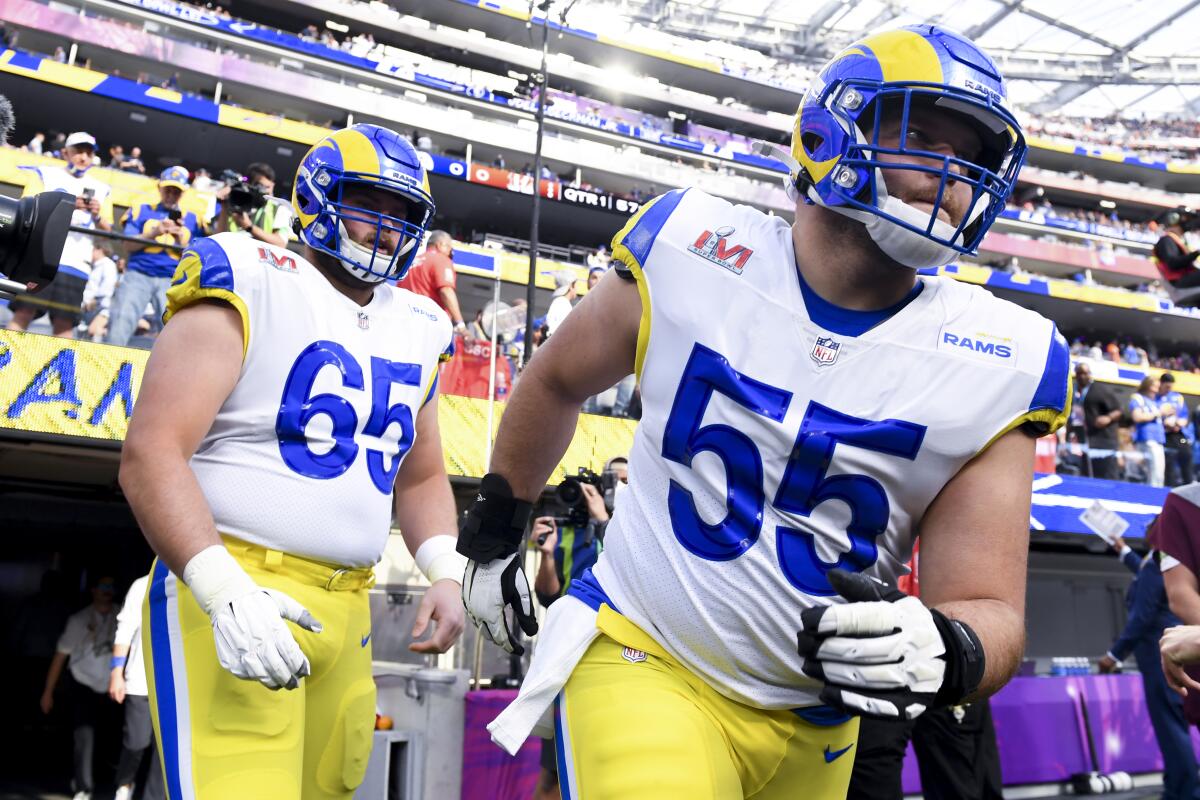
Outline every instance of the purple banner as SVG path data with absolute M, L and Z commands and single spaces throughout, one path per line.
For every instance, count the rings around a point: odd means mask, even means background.
M 1092 770 L 1079 698 L 1086 702 L 1100 772 L 1107 773 L 1120 770 L 1135 774 L 1160 771 L 1163 765 L 1148 715 L 1140 676 L 1135 674 L 1056 677 L 1017 677 L 990 701 L 1005 785 L 1064 782 L 1073 774 Z M 539 768 L 540 740 L 531 739 L 514 759 L 491 742 L 485 726 L 516 696 L 514 691 L 469 692 L 466 703 L 466 727 L 462 800 L 527 800 L 532 794 Z M 910 746 L 904 765 L 903 788 L 907 794 L 921 791 L 916 761 Z M 1193 746 L 1200 743 L 1193 733 Z
M 492 742 L 486 727 L 518 694 L 515 690 L 468 691 L 466 702 L 462 789 L 461 800 L 528 800 L 533 794 L 539 773 L 541 740 L 531 737 L 514 758 Z

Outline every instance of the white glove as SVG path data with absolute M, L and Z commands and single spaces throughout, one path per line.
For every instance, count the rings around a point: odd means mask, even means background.
M 525 650 L 513 635 L 513 625 L 508 617 L 512 616 L 527 636 L 536 634 L 538 627 L 534 614 L 529 585 L 518 552 L 507 559 L 499 558 L 483 563 L 469 559 L 462 583 L 462 594 L 467 615 L 474 624 L 484 630 L 491 641 L 510 653 L 521 656 Z
M 310 674 L 310 665 L 284 620 L 288 620 L 311 632 L 319 633 L 323 628 L 305 608 L 287 594 L 258 586 L 222 545 L 212 545 L 194 556 L 185 567 L 183 579 L 200 605 L 211 618 L 219 664 L 238 678 L 257 681 L 272 689 L 296 689 L 301 678 Z
M 949 625 L 953 623 L 936 611 L 926 608 L 921 601 L 861 574 L 834 570 L 827 573 L 832 587 L 849 602 L 804 610 L 801 615 L 803 627 L 798 636 L 798 651 L 805 659 L 802 672 L 827 684 L 820 695 L 823 702 L 846 713 L 892 720 L 912 720 L 934 704 L 947 672 L 947 642 L 938 624 L 939 617 Z

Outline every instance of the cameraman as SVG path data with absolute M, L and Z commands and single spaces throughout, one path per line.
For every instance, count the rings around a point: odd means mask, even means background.
M 578 483 L 588 519 L 582 528 L 569 524 L 570 518 L 564 519 L 560 536 L 559 517 L 542 516 L 535 519 L 530 536 L 541 555 L 533 589 L 543 606 L 547 607 L 568 591 L 571 581 L 579 578 L 593 566 L 603 548 L 603 538 L 616 498 L 628 481 L 628 460 L 619 455 L 606 464 L 604 485 L 612 485 L 611 497 L 607 489 L 603 494 L 593 484 L 582 481 Z M 541 754 L 541 769 L 533 800 L 560 800 L 554 739 L 544 739 Z
M 267 163 L 252 163 L 247 168 L 247 176 L 243 181 L 226 171 L 226 185 L 217 191 L 216 196 L 221 203 L 221 208 L 214 227 L 214 232 L 245 232 L 258 241 L 286 248 L 291 222 L 290 206 L 273 195 L 276 183 L 275 170 Z
M 585 526 L 580 529 L 564 522 L 560 535 L 558 524 L 559 520 L 552 516 L 536 517 L 531 535 L 541 556 L 534 589 L 542 606 L 548 607 L 569 588 L 570 582 L 594 564 L 603 547 L 603 534 L 610 517 L 603 495 L 591 484 L 583 483 L 580 487 L 584 497 L 589 518 Z
M 1153 261 L 1164 279 L 1176 288 L 1188 288 L 1200 286 L 1200 272 L 1195 263 L 1200 251 L 1190 251 L 1184 238 L 1185 224 L 1191 224 L 1193 217 L 1188 213 L 1174 209 L 1163 216 L 1165 232 L 1153 247 Z
M 124 218 L 124 231 L 126 235 L 152 240 L 155 244 L 139 245 L 129 244 L 126 272 L 117 286 L 110 303 L 111 315 L 107 325 L 106 343 L 121 346 L 128 345 L 148 305 L 153 307 L 156 319 L 161 319 L 166 306 L 166 295 L 184 247 L 188 246 L 193 239 L 205 235 L 204 226 L 193 212 L 183 212 L 178 205 L 188 184 L 188 171 L 180 166 L 171 166 L 162 171 L 158 180 L 159 200 L 157 204 L 144 203 L 130 208 Z M 162 245 L 172 245 L 181 249 L 170 249 Z

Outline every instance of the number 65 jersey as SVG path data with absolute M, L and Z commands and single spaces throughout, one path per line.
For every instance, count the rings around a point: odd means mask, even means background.
M 795 262 L 791 228 L 784 220 L 692 190 L 670 191 L 639 212 L 613 240 L 614 255 L 637 281 L 643 308 L 637 358 L 644 410 L 631 453 L 629 486 L 614 514 L 594 576 L 613 606 L 724 695 L 759 708 L 816 706 L 819 685 L 802 675 L 794 641 L 803 608 L 837 601 L 825 575 L 834 566 L 874 575 L 893 584 L 904 568 L 922 518 L 934 498 L 962 467 L 1002 434 L 1024 424 L 1039 433 L 1055 430 L 1066 420 L 1069 391 L 1069 349 L 1050 321 L 973 286 L 925 275 L 903 303 L 882 312 L 855 312 L 829 305 L 805 285 Z
M 213 298 L 230 303 L 242 317 L 244 354 L 240 377 L 190 462 L 213 514 L 218 531 L 264 547 L 348 567 L 370 566 L 380 558 L 390 529 L 393 485 L 399 466 L 414 442 L 414 419 L 424 403 L 435 397 L 438 363 L 451 352 L 451 323 L 430 299 L 387 285 L 376 286 L 371 302 L 362 307 L 335 289 L 316 267 L 298 255 L 239 234 L 225 233 L 194 242 L 182 257 L 168 293 L 167 319 L 191 303 Z

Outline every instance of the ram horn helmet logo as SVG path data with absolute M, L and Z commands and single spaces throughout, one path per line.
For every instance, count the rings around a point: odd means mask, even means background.
M 827 366 L 832 364 L 836 361 L 840 348 L 840 343 L 829 337 L 818 337 L 816 340 L 810 353 L 810 357 L 820 366 Z
M 724 226 L 712 231 L 706 229 L 687 247 L 689 251 L 740 275 L 753 253 L 753 249 L 743 245 L 730 243 L 729 239 L 737 230 L 731 226 Z

